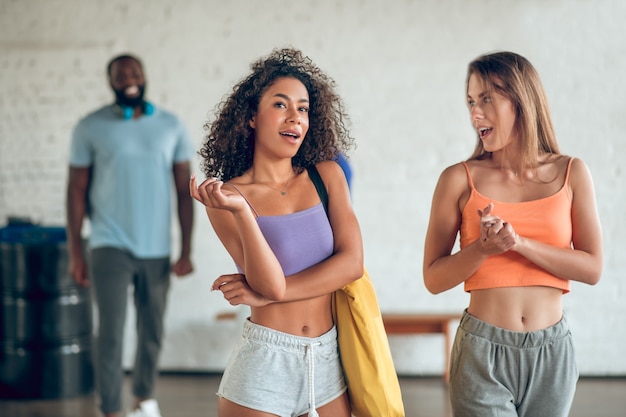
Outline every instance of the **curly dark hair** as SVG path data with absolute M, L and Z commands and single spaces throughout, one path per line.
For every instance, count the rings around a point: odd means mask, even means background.
M 295 169 L 299 170 L 322 161 L 335 159 L 338 152 L 345 152 L 355 144 L 349 132 L 349 119 L 342 100 L 335 91 L 335 82 L 313 63 L 309 57 L 303 55 L 301 51 L 291 48 L 273 50 L 268 56 L 262 58 L 251 64 L 252 73 L 233 87 L 233 93 L 216 106 L 215 120 L 204 124 L 205 135 L 204 142 L 198 153 L 202 157 L 201 168 L 207 178 L 216 177 L 226 181 L 241 175 L 252 166 L 254 151 L 254 131 L 248 124 L 256 112 L 262 95 L 278 78 L 291 77 L 297 79 L 303 83 L 309 93 L 309 130 L 297 153 L 292 159 L 292 164 Z

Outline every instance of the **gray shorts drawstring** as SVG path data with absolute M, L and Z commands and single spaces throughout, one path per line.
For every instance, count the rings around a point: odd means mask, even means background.
M 320 417 L 316 410 L 315 401 L 315 393 L 314 364 L 314 358 L 313 345 L 321 346 L 320 342 L 315 343 L 311 343 L 305 344 L 306 350 L 306 355 L 308 367 L 309 409 L 308 417 Z

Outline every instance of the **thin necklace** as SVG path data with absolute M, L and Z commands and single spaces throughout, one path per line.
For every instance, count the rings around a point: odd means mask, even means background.
M 259 184 L 264 185 L 276 191 L 280 192 L 281 196 L 285 197 L 287 193 L 287 189 L 291 181 L 294 177 L 296 175 L 292 175 L 288 180 L 283 188 L 281 189 L 276 188 L 266 183 L 261 183 Z

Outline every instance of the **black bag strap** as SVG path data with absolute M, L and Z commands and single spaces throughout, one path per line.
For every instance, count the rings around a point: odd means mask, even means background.
M 314 185 L 316 189 L 325 211 L 328 217 L 328 195 L 327 190 L 319 173 L 317 169 L 314 165 L 312 165 L 306 168 L 310 178 Z

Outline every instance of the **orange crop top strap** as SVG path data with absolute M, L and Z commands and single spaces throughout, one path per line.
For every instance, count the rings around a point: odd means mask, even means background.
M 471 190 L 475 190 L 475 188 L 472 177 L 470 172 L 469 167 L 466 161 L 462 161 L 462 163 L 466 171 L 467 176 L 470 187 Z
M 565 179 L 564 182 L 564 187 L 567 187 L 569 183 L 569 179 L 572 163 L 574 159 L 573 157 L 570 157 L 568 162 Z

